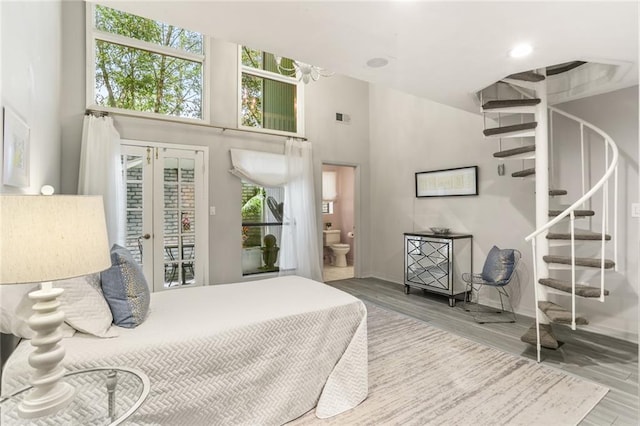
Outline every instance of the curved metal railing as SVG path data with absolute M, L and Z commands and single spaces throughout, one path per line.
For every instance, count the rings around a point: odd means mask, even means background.
M 600 301 L 604 301 L 605 240 L 607 231 L 609 227 L 609 181 L 613 176 L 614 182 L 613 221 L 614 263 L 617 271 L 618 255 L 616 240 L 617 234 L 617 211 L 618 177 L 617 168 L 619 155 L 617 147 L 610 136 L 597 127 L 580 118 L 553 107 L 548 107 L 552 114 L 559 114 L 580 124 L 581 140 L 582 178 L 582 196 L 553 219 L 526 237 L 525 241 L 531 241 L 534 261 L 534 282 L 537 289 L 538 283 L 538 273 L 536 263 L 537 255 L 536 250 L 535 237 L 547 231 L 566 217 L 570 218 L 572 304 L 572 329 L 576 330 L 575 313 L 575 296 L 576 276 L 575 253 L 575 211 L 593 197 L 598 191 L 602 189 L 602 216 L 600 282 Z M 601 136 L 604 142 L 605 172 L 595 185 L 585 192 L 586 183 L 585 150 L 585 127 Z M 536 289 L 536 314 L 538 299 Z M 540 356 L 538 351 L 538 361 Z

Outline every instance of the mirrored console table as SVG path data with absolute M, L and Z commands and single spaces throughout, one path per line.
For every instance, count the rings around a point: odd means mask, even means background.
M 456 233 L 436 234 L 429 231 L 423 232 L 404 233 L 405 255 L 405 267 L 404 288 L 405 294 L 409 294 L 412 287 L 448 296 L 449 300 L 449 306 L 454 307 L 458 296 L 469 297 L 466 293 L 466 286 L 461 277 L 463 272 L 472 272 L 472 235 Z

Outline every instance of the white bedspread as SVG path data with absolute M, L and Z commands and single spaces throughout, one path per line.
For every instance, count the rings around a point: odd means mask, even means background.
M 151 380 L 151 391 L 146 401 L 129 420 L 135 424 L 217 425 L 226 424 L 282 424 L 303 414 L 316 406 L 316 415 L 322 418 L 329 417 L 356 406 L 365 399 L 368 391 L 367 368 L 366 307 L 358 299 L 324 284 L 298 277 L 288 276 L 252 282 L 182 289 L 152 294 L 149 318 L 135 329 L 118 328 L 119 338 L 100 339 L 80 333 L 62 342 L 66 350 L 65 366 L 70 370 L 104 366 L 135 367 L 145 372 Z M 32 347 L 24 341 L 10 357 L 3 371 L 3 393 L 7 394 L 27 384 L 30 369 L 26 358 Z

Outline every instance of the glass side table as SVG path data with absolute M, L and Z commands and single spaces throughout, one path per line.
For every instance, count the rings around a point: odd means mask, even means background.
M 75 387 L 75 395 L 70 404 L 53 415 L 32 419 L 24 419 L 18 416 L 18 405 L 32 387 L 28 386 L 6 396 L 0 397 L 0 425 L 11 425 L 119 425 L 136 411 L 143 404 L 149 393 L 150 387 L 150 382 L 146 374 L 137 369 L 122 367 L 97 367 L 69 372 L 65 375 L 63 380 Z

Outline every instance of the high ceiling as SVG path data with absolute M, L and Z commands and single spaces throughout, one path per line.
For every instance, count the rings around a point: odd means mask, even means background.
M 99 2 L 133 13 L 205 33 L 216 38 L 271 52 L 323 67 L 335 72 L 392 88 L 470 111 L 478 111 L 472 96 L 476 91 L 511 73 L 577 60 L 623 65 L 623 75 L 608 85 L 607 91 L 638 84 L 638 2 L 559 2 L 515 2 L 340 1 L 232 1 L 142 1 L 102 0 Z M 534 52 L 525 59 L 510 59 L 508 52 L 515 45 L 522 42 L 533 44 Z M 390 64 L 381 68 L 370 68 L 365 64 L 370 58 L 387 58 Z

